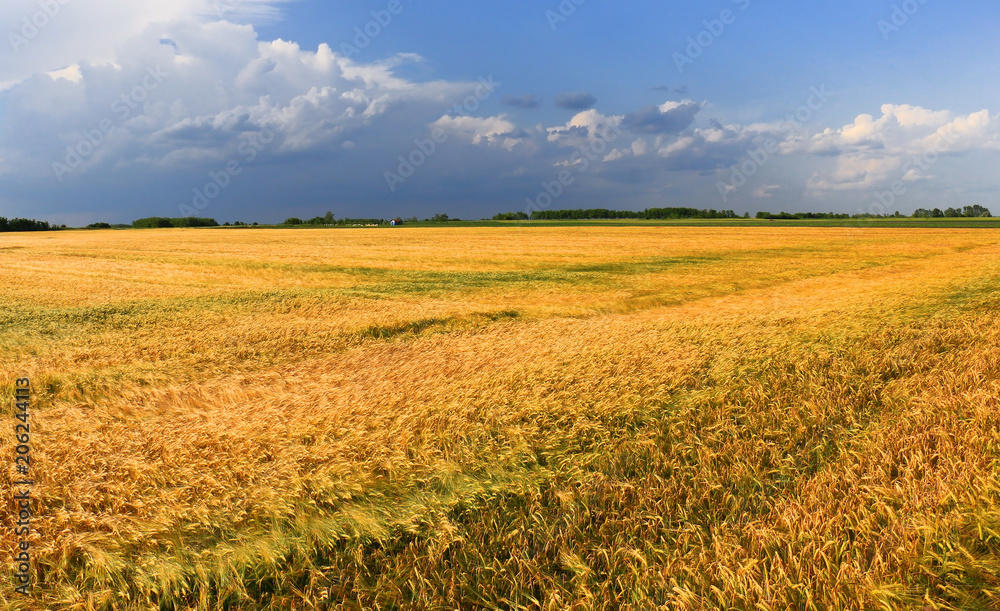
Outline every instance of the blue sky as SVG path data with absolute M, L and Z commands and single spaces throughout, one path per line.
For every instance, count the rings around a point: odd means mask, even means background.
M 326 213 L 356 217 L 427 216 L 440 212 L 463 218 L 483 218 L 504 211 L 591 207 L 634 209 L 657 206 L 779 211 L 887 212 L 982 204 L 1000 213 L 994 170 L 1000 149 L 1000 83 L 1000 4 L 932 0 L 807 2 L 739 0 L 701 2 L 568 0 L 487 2 L 196 0 L 104 0 L 99 11 L 81 0 L 13 0 L 0 8 L 0 113 L 0 216 L 26 216 L 75 225 L 98 221 L 125 222 L 141 216 L 197 216 L 267 222 Z

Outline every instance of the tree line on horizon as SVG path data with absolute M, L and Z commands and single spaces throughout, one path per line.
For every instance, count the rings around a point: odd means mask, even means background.
M 529 214 L 523 211 L 500 213 L 491 218 L 495 221 L 544 220 L 604 220 L 627 219 L 653 220 L 708 219 L 722 219 L 751 218 L 747 212 L 741 217 L 731 210 L 699 209 L 684 207 L 668 207 L 666 208 L 650 208 L 640 211 L 602 209 L 576 209 L 535 211 Z M 901 213 L 883 214 L 865 213 L 857 214 L 826 212 L 799 212 L 795 213 L 781 212 L 776 214 L 766 211 L 758 211 L 754 217 L 758 220 L 840 220 L 862 218 L 906 218 Z M 952 208 L 942 211 L 936 208 L 932 210 L 918 209 L 913 213 L 912 218 L 992 217 L 989 209 L 979 205 L 971 205 L 960 209 Z
M 731 210 L 700 209 L 685 207 L 667 207 L 663 208 L 648 208 L 642 211 L 616 210 L 602 208 L 534 211 L 530 214 L 521 211 L 500 213 L 491 218 L 495 221 L 547 220 L 603 220 L 626 219 L 651 220 L 712 219 L 750 219 L 750 214 L 746 213 L 741 217 Z M 95 223 L 87 225 L 87 229 L 246 226 L 258 226 L 257 222 L 250 224 L 239 221 L 221 224 L 213 218 L 189 217 L 174 218 L 164 217 L 148 217 L 134 220 L 130 225 L 123 224 Z M 855 214 L 824 212 L 773 213 L 759 210 L 754 218 L 765 220 L 805 220 L 818 219 L 839 220 L 859 218 L 905 218 L 898 211 L 891 214 Z M 933 209 L 917 208 L 911 218 L 992 218 L 991 210 L 981 205 L 969 205 L 961 208 Z M 306 220 L 295 217 L 288 218 L 281 224 L 286 226 L 303 225 L 355 225 L 386 224 L 386 219 L 341 218 L 337 220 L 332 212 Z M 68 227 L 34 219 L 0 217 L 0 232 L 54 231 Z M 444 214 L 438 214 L 424 221 L 429 222 L 459 221 Z M 408 217 L 404 222 L 418 222 L 417 217 Z
M 364 218 L 348 218 L 336 219 L 330 211 L 324 216 L 319 216 L 306 220 L 296 217 L 289 217 L 281 224 L 290 226 L 301 225 L 311 225 L 315 226 L 332 225 L 346 226 L 347 225 L 367 225 L 376 224 L 380 225 L 388 222 L 384 219 Z
M 60 228 L 45 221 L 40 221 L 31 219 L 19 218 L 8 219 L 4 217 L 0 217 L 0 232 L 17 232 L 40 231 L 48 231 Z
M 841 219 L 864 218 L 907 218 L 898 211 L 891 214 L 884 214 L 864 213 L 858 214 L 834 213 L 789 213 L 783 212 L 776 214 L 762 211 L 757 213 L 756 218 L 773 220 L 778 219 L 800 220 L 805 219 Z M 949 208 L 943 212 L 937 208 L 930 210 L 918 208 L 910 218 L 971 218 L 975 217 L 992 218 L 991 213 L 989 209 L 979 205 L 971 205 L 961 209 Z
M 989 209 L 979 205 L 974 205 L 970 206 L 966 206 L 961 209 L 952 208 L 948 207 L 944 212 L 937 208 L 930 210 L 919 208 L 914 212 L 913 217 L 936 218 L 976 217 L 982 217 L 991 218 L 992 215 Z
M 732 219 L 740 217 L 733 211 L 710 209 L 706 210 L 684 207 L 667 207 L 665 208 L 648 208 L 642 211 L 620 210 L 615 210 L 600 208 L 590 209 L 548 210 L 533 211 L 530 215 L 524 212 L 501 213 L 494 216 L 492 220 L 577 220 L 608 219 L 635 219 L 654 220 L 677 219 Z

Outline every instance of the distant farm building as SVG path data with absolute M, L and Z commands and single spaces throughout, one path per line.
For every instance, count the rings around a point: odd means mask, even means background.
M 403 224 L 403 220 L 399 218 L 395 218 L 389 221 L 391 226 L 395 226 Z

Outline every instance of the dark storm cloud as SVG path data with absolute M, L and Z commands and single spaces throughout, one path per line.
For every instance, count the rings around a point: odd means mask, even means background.
M 679 133 L 692 124 L 696 115 L 702 108 L 700 104 L 689 102 L 664 111 L 661 107 L 651 106 L 626 114 L 623 123 L 625 127 L 635 133 L 644 134 L 664 134 Z
M 503 105 L 516 108 L 527 109 L 537 108 L 541 103 L 541 98 L 534 94 L 528 94 L 520 96 L 504 96 L 501 102 Z
M 597 100 L 592 94 L 585 92 L 579 92 L 577 93 L 564 93 L 557 96 L 555 100 L 556 107 L 573 110 L 586 110 L 594 106 Z

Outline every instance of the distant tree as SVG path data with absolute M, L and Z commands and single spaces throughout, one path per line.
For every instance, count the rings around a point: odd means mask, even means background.
M 282 223 L 285 225 L 300 225 L 304 224 L 303 220 L 299 218 L 295 217 L 289 217 Z
M 449 221 L 449 216 L 446 214 L 440 213 L 433 216 L 430 220 L 433 222 L 441 223 Z
M 132 222 L 132 228 L 164 228 L 173 226 L 169 218 L 161 217 L 147 217 L 145 218 L 137 219 Z
M 992 217 L 990 210 L 980 205 L 973 205 L 963 207 L 963 216 L 968 217 Z
M 418 218 L 415 216 L 404 219 L 405 222 L 418 222 Z
M 98 223 L 93 223 L 86 226 L 87 229 L 111 229 L 111 224 L 104 222 L 96 222 Z
M 31 219 L 15 218 L 9 220 L 4 217 L 0 217 L 0 232 L 16 232 L 39 231 L 48 231 L 58 228 L 44 221 L 39 221 Z
M 335 224 L 336 220 L 334 215 L 332 211 L 327 211 L 324 217 L 325 223 L 326 224 L 330 225 Z
M 491 220 L 502 221 L 527 220 L 531 217 L 526 213 L 521 211 L 514 212 L 500 213 L 494 216 Z
M 186 227 L 216 227 L 220 225 L 215 219 L 196 217 L 168 218 L 162 217 L 148 217 L 133 221 L 132 226 L 134 228 Z

